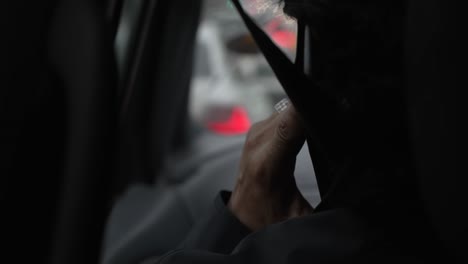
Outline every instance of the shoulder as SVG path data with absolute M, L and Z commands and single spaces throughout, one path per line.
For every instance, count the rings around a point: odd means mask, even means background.
M 398 241 L 387 240 L 384 226 L 377 223 L 370 223 L 368 219 L 355 210 L 351 209 L 336 209 L 288 221 L 271 226 L 261 231 L 252 234 L 242 241 L 235 250 L 233 254 L 242 259 L 241 263 L 292 263 L 296 264 L 309 263 L 379 263 L 410 263 L 419 263 L 416 259 L 406 255 L 402 255 L 398 249 Z

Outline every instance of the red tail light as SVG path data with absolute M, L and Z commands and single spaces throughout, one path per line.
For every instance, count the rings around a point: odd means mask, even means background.
M 239 135 L 244 134 L 248 132 L 251 126 L 251 122 L 247 112 L 243 107 L 237 106 L 232 108 L 230 115 L 226 120 L 218 121 L 212 121 L 207 123 L 208 128 L 212 131 L 218 134 L 230 136 Z

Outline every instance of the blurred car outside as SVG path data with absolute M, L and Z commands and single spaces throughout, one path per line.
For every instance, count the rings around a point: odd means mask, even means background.
M 263 56 L 259 53 L 240 53 L 228 49 L 226 42 L 223 38 L 220 25 L 212 21 L 206 21 L 201 24 L 198 34 L 190 103 L 190 113 L 194 120 L 205 125 L 215 122 L 227 121 L 233 115 L 244 111 L 252 122 L 258 121 L 270 115 L 276 100 L 285 96 L 283 91 Z

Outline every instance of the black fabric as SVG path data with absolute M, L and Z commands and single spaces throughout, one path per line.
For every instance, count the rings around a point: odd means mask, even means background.
M 0 44 L 1 64 L 0 69 L 0 174 L 2 181 L 0 185 L 0 206 L 1 210 L 0 227 L 1 238 L 5 246 L 2 250 L 2 262 L 20 257 L 26 262 L 47 263 L 49 255 L 55 221 L 55 213 L 63 167 L 64 132 L 65 128 L 63 100 L 64 92 L 58 86 L 57 76 L 50 71 L 45 55 L 47 30 L 55 1 L 8 1 L 1 4 L 0 13 L 2 40 Z M 25 248 L 29 248 L 29 252 L 25 253 Z M 35 247 L 28 247 L 29 243 Z
M 235 218 L 226 206 L 230 193 L 221 193 L 217 200 L 214 208 L 194 229 L 180 248 L 160 257 L 151 258 L 143 263 L 178 263 L 271 263 L 425 263 L 422 259 L 416 256 L 416 251 L 402 249 L 399 244 L 402 239 L 414 241 L 415 235 L 410 233 L 403 237 L 393 234 L 385 230 L 383 223 L 388 220 L 384 210 L 374 210 L 374 218 L 368 218 L 363 211 L 352 209 L 335 209 L 287 221 L 267 227 L 253 234 Z M 404 217 L 403 212 L 390 218 Z
M 94 1 L 10 1 L 2 3 L 1 13 L 2 45 L 2 85 L 0 93 L 1 120 L 0 139 L 0 174 L 2 178 L 0 201 L 2 210 L 1 225 L 2 240 L 6 247 L 2 251 L 2 262 L 13 260 L 23 263 L 96 263 L 98 259 L 100 242 L 108 206 L 108 195 L 107 190 L 112 172 L 113 143 L 115 130 L 115 76 L 112 49 L 113 45 L 106 32 L 105 17 L 100 13 L 101 7 Z
M 207 250 L 222 254 L 229 254 L 238 245 L 241 240 L 252 232 L 240 222 L 230 211 L 226 206 L 227 203 L 230 197 L 230 193 L 226 192 L 221 192 L 215 202 L 214 212 L 212 214 L 208 214 L 206 218 L 199 221 L 197 225 L 188 236 L 180 247 L 201 250 Z M 206 233 L 217 234 L 213 236 L 206 236 Z
M 413 156 L 416 164 L 419 183 L 419 190 L 428 216 L 443 244 L 440 248 L 448 251 L 449 255 L 455 259 L 445 262 L 456 263 L 468 263 L 468 256 L 466 252 L 468 245 L 468 217 L 465 209 L 468 202 L 467 189 L 468 185 L 465 161 L 467 145 L 466 134 L 466 126 L 461 124 L 466 123 L 467 104 L 460 101 L 465 98 L 463 91 L 467 87 L 466 68 L 467 54 L 466 50 L 467 42 L 460 25 L 466 24 L 467 17 L 463 7 L 458 3 L 450 3 L 446 1 L 432 0 L 427 1 L 411 0 L 409 6 L 409 21 L 407 33 L 407 50 L 408 94 L 412 149 Z
M 116 172 L 114 163 L 117 126 L 116 67 L 113 51 L 113 39 L 110 27 L 106 22 L 105 9 L 94 1 L 74 0 L 76 1 L 61 1 L 54 11 L 49 42 L 49 58 L 53 69 L 57 74 L 64 89 L 66 139 L 63 151 L 64 161 L 63 184 L 58 201 L 57 220 L 53 249 L 52 263 L 96 263 L 99 258 L 105 220 L 110 210 L 112 180 Z

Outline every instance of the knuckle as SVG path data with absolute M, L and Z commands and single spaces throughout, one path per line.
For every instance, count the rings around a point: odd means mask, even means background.
M 276 134 L 278 139 L 282 142 L 287 142 L 289 138 L 289 133 L 287 123 L 284 121 L 286 120 L 281 120 L 276 128 Z

